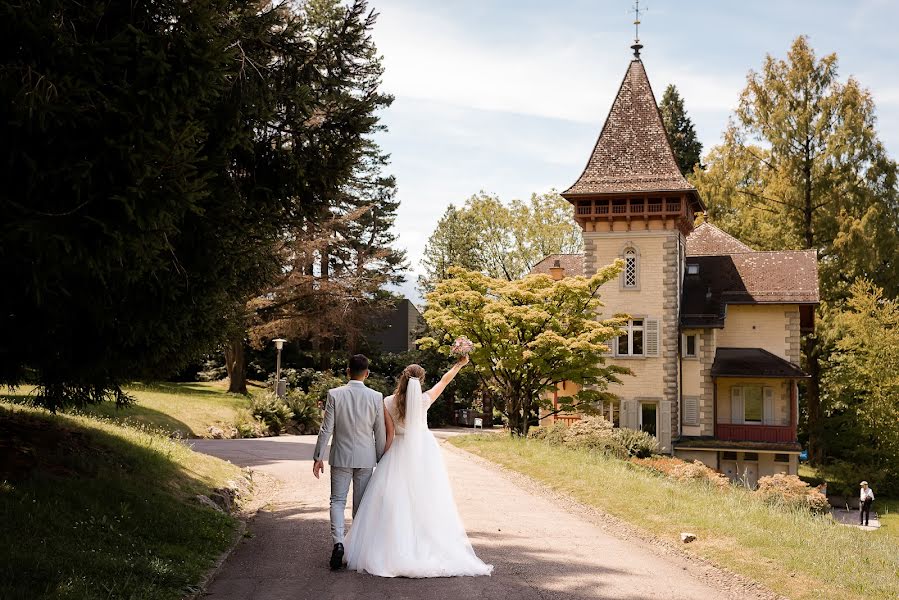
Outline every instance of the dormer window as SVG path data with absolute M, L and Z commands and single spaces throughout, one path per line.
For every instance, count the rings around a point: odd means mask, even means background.
M 636 250 L 632 248 L 628 248 L 624 254 L 624 259 L 625 263 L 623 275 L 623 287 L 633 289 L 637 288 L 638 276 L 638 263 Z

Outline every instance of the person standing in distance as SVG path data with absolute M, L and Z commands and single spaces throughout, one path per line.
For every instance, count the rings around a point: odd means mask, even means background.
M 874 496 L 873 492 L 869 486 L 867 481 L 862 481 L 860 484 L 860 500 L 859 513 L 860 525 L 868 526 L 871 505 L 874 500 Z
M 313 475 L 318 479 L 324 468 L 323 454 L 333 434 L 328 462 L 331 468 L 330 521 L 333 549 L 330 560 L 330 568 L 335 571 L 342 567 L 344 551 L 346 501 L 351 481 L 353 486 L 353 506 L 352 513 L 355 517 L 374 468 L 383 455 L 387 444 L 387 426 L 385 422 L 382 394 L 367 387 L 364 383 L 369 374 L 369 360 L 364 355 L 358 354 L 350 358 L 347 373 L 350 380 L 347 385 L 329 390 L 322 424 L 313 456 Z

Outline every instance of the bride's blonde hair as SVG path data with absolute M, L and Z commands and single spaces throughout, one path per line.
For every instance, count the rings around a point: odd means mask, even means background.
M 411 364 L 405 368 L 398 379 L 397 386 L 394 392 L 394 405 L 400 421 L 404 421 L 406 409 L 406 392 L 410 378 L 417 378 L 423 385 L 425 377 L 425 371 L 419 364 Z

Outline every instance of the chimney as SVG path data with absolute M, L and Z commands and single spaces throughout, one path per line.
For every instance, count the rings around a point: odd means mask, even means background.
M 558 281 L 564 278 L 564 274 L 565 268 L 561 267 L 560 260 L 556 259 L 550 269 L 550 274 L 551 278 Z

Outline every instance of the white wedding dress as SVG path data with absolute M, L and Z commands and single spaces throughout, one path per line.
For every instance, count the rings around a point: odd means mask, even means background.
M 384 400 L 396 426 L 395 437 L 391 446 L 378 464 L 367 487 L 345 543 L 347 565 L 351 569 L 383 577 L 407 577 L 414 578 L 491 575 L 493 567 L 484 563 L 475 555 L 457 511 L 441 451 L 433 435 L 427 428 L 426 413 L 431 401 L 427 394 L 422 393 L 419 380 L 411 377 L 407 389 L 405 426 L 399 422 L 392 395 Z

